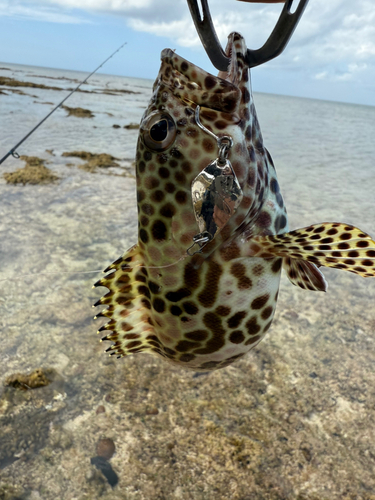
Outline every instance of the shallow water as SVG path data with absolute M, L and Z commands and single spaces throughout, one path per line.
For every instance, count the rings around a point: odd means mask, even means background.
M 95 118 L 68 117 L 65 110 L 58 110 L 17 152 L 46 159 L 48 167 L 61 178 L 57 184 L 13 186 L 0 177 L 0 299 L 1 349 L 0 382 L 17 372 L 28 373 L 39 367 L 50 371 L 51 385 L 30 391 L 5 387 L 0 397 L 0 498 L 45 499 L 127 498 L 132 499 L 301 499 L 374 499 L 375 378 L 374 373 L 375 281 L 330 269 L 323 269 L 330 287 L 326 294 L 303 291 L 292 286 L 283 275 L 276 319 L 265 340 L 245 358 L 218 372 L 199 376 L 170 366 L 145 354 L 118 360 L 106 356 L 95 334 L 98 325 L 93 322 L 91 305 L 102 293 L 90 288 L 101 270 L 137 241 L 137 223 L 133 161 L 138 130 L 126 130 L 122 126 L 139 121 L 151 93 L 152 81 L 96 74 L 83 89 L 99 93 L 75 93 L 65 105 L 90 109 Z M 374 198 L 375 176 L 375 108 L 256 93 L 255 100 L 265 142 L 275 162 L 292 229 L 323 221 L 347 221 L 375 236 Z M 66 95 L 63 91 L 19 87 L 26 95 L 14 93 L 0 94 L 0 158 L 52 108 Z M 75 72 L 1 64 L 0 75 L 66 89 L 71 88 L 86 75 Z M 109 462 L 120 479 L 113 490 L 105 477 L 90 463 L 100 438 L 111 438 L 117 450 Z M 110 154 L 119 159 L 120 166 L 92 173 L 76 168 L 84 161 L 60 155 L 76 150 Z M 7 173 L 21 167 L 24 162 L 10 158 L 0 167 Z M 108 95 L 102 92 L 111 89 L 132 90 L 137 94 Z

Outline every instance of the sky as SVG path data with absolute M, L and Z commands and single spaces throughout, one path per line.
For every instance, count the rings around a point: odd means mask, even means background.
M 76 70 L 91 72 L 95 68 L 123 43 L 128 44 L 101 69 L 103 73 L 155 79 L 159 68 L 161 50 L 166 47 L 174 49 L 181 56 L 210 72 L 217 73 L 206 55 L 197 35 L 185 0 L 0 0 L 0 62 Z M 278 58 L 252 70 L 253 90 L 263 92 L 338 101 L 375 106 L 375 0 L 311 0 L 288 46 Z M 255 49 L 263 45 L 274 27 L 282 8 L 282 4 L 252 4 L 230 0 L 208 0 L 220 42 L 225 46 L 227 35 L 233 31 L 238 31 L 245 37 L 248 47 Z M 294 0 L 293 7 L 298 5 L 298 0 Z

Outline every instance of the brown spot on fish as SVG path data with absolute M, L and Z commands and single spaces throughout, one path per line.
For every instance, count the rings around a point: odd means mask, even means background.
M 246 311 L 239 311 L 228 319 L 227 322 L 229 328 L 236 328 L 241 324 L 242 320 L 246 317 L 247 313 Z
M 239 263 L 235 263 L 231 265 L 230 271 L 233 276 L 237 278 L 238 284 L 238 288 L 241 289 L 246 289 L 251 288 L 252 284 L 252 280 L 248 277 L 246 275 L 246 268 L 243 264 Z
M 215 309 L 215 313 L 219 315 L 220 316 L 224 316 L 222 317 L 228 316 L 231 312 L 231 308 L 226 306 L 219 306 Z
M 149 240 L 149 238 L 148 234 L 146 230 L 142 228 L 139 232 L 139 237 L 143 243 L 147 244 Z
M 179 171 L 177 171 L 174 176 L 177 183 L 182 184 L 182 185 L 186 184 L 186 177 L 184 173 Z
M 202 146 L 205 152 L 214 154 L 214 153 L 216 150 L 217 146 L 215 142 L 212 139 L 208 138 L 204 138 L 203 143 L 202 141 Z
M 149 218 L 145 216 L 141 215 L 140 218 L 140 224 L 145 227 L 149 224 Z
M 208 266 L 208 270 L 206 274 L 205 282 L 205 286 L 201 293 L 198 296 L 198 300 L 203 307 L 208 307 L 212 306 L 215 302 L 217 297 L 220 277 L 223 271 L 221 266 L 214 261 L 209 261 Z
M 261 315 L 262 319 L 266 320 L 267 319 L 270 317 L 273 311 L 273 307 L 272 306 L 268 306 L 263 310 Z
M 350 248 L 350 244 L 348 243 L 339 243 L 338 246 L 339 249 L 343 250 L 348 249 Z
M 199 343 L 195 342 L 188 341 L 186 340 L 182 340 L 184 341 L 180 341 L 176 346 L 176 351 L 181 352 L 185 352 L 190 351 L 195 348 L 199 346 Z
M 357 247 L 360 248 L 365 248 L 369 246 L 369 242 L 367 241 L 365 241 L 361 240 L 363 241 L 358 241 L 356 244 Z
M 258 339 L 259 341 L 261 337 L 260 335 L 256 335 L 252 337 L 245 342 L 245 345 L 250 345 L 258 341 Z
M 342 240 L 347 240 L 351 239 L 351 234 L 349 233 L 343 233 L 339 235 L 339 239 Z
M 153 239 L 159 242 L 165 240 L 166 238 L 167 230 L 166 226 L 163 221 L 158 220 L 153 223 L 153 224 L 151 228 L 151 231 Z
M 191 294 L 190 290 L 186 288 L 180 288 L 180 289 L 174 292 L 172 291 L 167 293 L 165 298 L 171 302 L 178 302 L 183 299 L 190 296 Z
M 221 256 L 222 257 L 224 261 L 229 261 L 234 259 L 240 257 L 241 253 L 239 248 L 237 244 L 233 242 L 228 246 L 222 247 L 219 249 Z
M 251 304 L 251 308 L 255 310 L 258 309 L 260 309 L 266 304 L 270 297 L 269 298 L 269 294 L 265 294 L 261 296 L 260 296 L 253 300 Z
M 158 172 L 159 176 L 164 179 L 168 178 L 170 175 L 170 171 L 169 169 L 165 167 L 161 167 Z
M 273 273 L 277 274 L 280 270 L 282 266 L 282 259 L 275 259 L 275 261 L 273 263 L 271 268 Z
M 152 192 L 150 197 L 152 202 L 157 203 L 159 203 L 164 200 L 165 194 L 164 192 L 160 190 L 155 190 L 157 191 Z
M 223 120 L 217 120 L 215 123 L 215 127 L 219 130 L 223 130 L 227 128 L 227 122 Z
M 160 212 L 161 215 L 167 218 L 171 218 L 175 215 L 176 211 L 174 204 L 168 203 L 161 207 Z
M 157 178 L 153 176 L 147 176 L 144 182 L 146 189 L 150 189 L 148 190 L 154 189 L 159 186 L 160 182 L 161 181 Z
M 194 315 L 196 315 L 198 312 L 198 307 L 192 302 L 184 302 L 182 305 L 182 306 L 187 314 Z
M 254 316 L 246 322 L 246 327 L 249 335 L 254 335 L 258 333 L 261 329 L 257 322 L 257 318 L 258 317 Z
M 275 221 L 275 228 L 276 232 L 279 232 L 280 230 L 285 228 L 287 224 L 287 220 L 284 214 L 282 214 L 277 217 Z
M 187 201 L 187 193 L 184 191 L 178 191 L 175 196 L 177 203 L 181 204 L 181 205 L 186 203 Z
M 235 343 L 233 344 L 238 344 L 242 343 L 245 339 L 245 337 L 242 332 L 241 330 L 236 330 L 232 332 L 229 337 L 230 342 Z
M 204 355 L 219 351 L 225 344 L 225 338 L 218 335 L 216 335 L 210 339 L 203 348 L 197 349 L 193 352 L 196 354 Z
M 201 342 L 207 339 L 208 335 L 208 332 L 204 330 L 194 330 L 196 331 L 187 332 L 185 335 L 186 338 L 193 341 Z
M 172 183 L 170 183 L 170 182 L 166 184 L 165 187 L 166 192 L 171 194 L 176 190 L 176 186 Z
M 216 78 L 210 75 L 206 77 L 204 81 L 204 84 L 206 88 L 207 89 L 209 90 L 216 86 Z
M 258 226 L 262 228 L 266 228 L 270 226 L 272 222 L 272 221 L 271 217 L 269 213 L 265 211 L 262 211 L 257 220 L 257 222 Z

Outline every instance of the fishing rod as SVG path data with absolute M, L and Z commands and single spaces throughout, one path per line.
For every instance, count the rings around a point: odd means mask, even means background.
M 15 158 L 19 158 L 19 154 L 16 151 L 19 146 L 44 122 L 75 92 L 79 89 L 82 84 L 86 83 L 89 78 L 94 74 L 111 58 L 125 46 L 128 42 L 125 42 L 107 58 L 93 71 L 75 88 L 50 112 L 19 142 L 2 158 L 0 160 L 0 166 L 11 154 Z

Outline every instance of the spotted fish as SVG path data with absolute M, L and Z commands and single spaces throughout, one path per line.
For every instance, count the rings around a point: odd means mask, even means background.
M 176 364 L 196 370 L 212 370 L 227 366 L 256 346 L 271 326 L 275 310 L 282 266 L 292 283 L 304 289 L 325 291 L 327 286 L 319 267 L 324 266 L 347 270 L 365 277 L 375 276 L 375 242 L 364 232 L 348 224 L 338 223 L 322 223 L 289 232 L 286 211 L 272 160 L 264 146 L 251 91 L 248 67 L 245 62 L 246 46 L 241 34 L 231 33 L 225 53 L 230 57 L 229 69 L 215 77 L 190 63 L 168 48 L 162 52 L 160 71 L 153 87 L 153 95 L 141 121 L 136 158 L 139 242 L 105 270 L 107 274 L 94 285 L 110 289 L 95 305 L 106 305 L 99 315 L 110 320 L 98 330 L 107 332 L 102 341 L 113 341 L 107 351 L 120 357 L 137 352 L 150 352 Z

